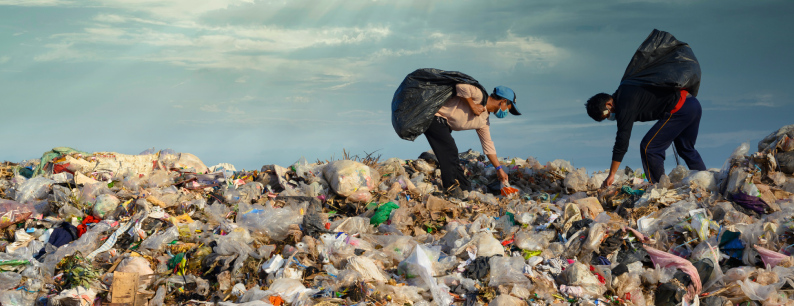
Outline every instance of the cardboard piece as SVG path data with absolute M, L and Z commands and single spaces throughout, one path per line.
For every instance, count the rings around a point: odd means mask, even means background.
M 134 306 L 136 298 L 139 278 L 138 273 L 114 272 L 113 281 L 111 288 L 111 304 Z

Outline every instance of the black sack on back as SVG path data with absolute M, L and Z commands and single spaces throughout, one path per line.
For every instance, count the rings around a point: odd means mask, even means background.
M 455 94 L 455 85 L 463 83 L 473 85 L 483 90 L 483 106 L 487 100 L 487 91 L 477 80 L 463 73 L 430 68 L 423 68 L 408 74 L 395 92 L 392 102 L 392 124 L 399 137 L 403 139 L 412 141 L 427 130 L 431 123 L 436 112 L 442 107 L 445 102 Z
M 693 96 L 697 96 L 701 80 L 701 69 L 698 61 L 689 45 L 676 39 L 672 34 L 654 29 L 636 51 L 624 73 L 621 84 L 681 89 L 685 89 Z

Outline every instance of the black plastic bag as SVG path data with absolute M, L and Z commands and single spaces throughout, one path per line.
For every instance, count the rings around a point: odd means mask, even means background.
M 693 96 L 697 96 L 701 80 L 701 69 L 698 61 L 689 45 L 676 39 L 672 34 L 654 29 L 636 51 L 625 71 L 621 84 L 681 89 L 685 89 Z
M 392 123 L 397 135 L 403 139 L 412 141 L 428 129 L 436 112 L 442 107 L 445 102 L 455 94 L 455 86 L 462 83 L 476 86 L 483 91 L 483 106 L 487 100 L 488 93 L 482 85 L 475 79 L 461 72 L 440 70 L 431 68 L 423 68 L 408 74 L 395 92 L 392 102 Z

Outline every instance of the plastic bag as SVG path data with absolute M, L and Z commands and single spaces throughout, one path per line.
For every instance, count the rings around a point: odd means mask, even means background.
M 504 247 L 501 245 L 500 241 L 493 237 L 491 233 L 484 232 L 476 235 L 472 238 L 472 242 L 473 242 L 477 249 L 477 256 L 489 257 L 498 255 L 503 256 L 505 255 L 504 251 Z
M 13 272 L 0 272 L 0 290 L 6 290 L 15 288 L 21 282 L 22 278 L 20 274 Z
M 689 185 L 712 192 L 717 191 L 717 182 L 714 173 L 707 171 L 693 171 L 681 182 L 685 185 Z
M 749 298 L 756 301 L 763 301 L 777 294 L 777 289 L 776 291 L 775 285 L 771 285 L 763 286 L 755 282 L 748 280 L 743 281 L 737 281 L 741 289 L 747 296 Z
M 3 229 L 11 225 L 28 219 L 35 211 L 35 207 L 30 204 L 21 204 L 15 201 L 0 199 L 0 229 Z
M 166 245 L 179 238 L 178 226 L 172 226 L 166 230 L 157 234 L 153 235 L 149 237 L 140 244 L 140 249 L 148 249 L 156 251 L 162 249 Z
M 449 294 L 448 289 L 439 285 L 433 277 L 434 271 L 432 261 L 437 261 L 431 255 L 431 250 L 422 245 L 418 245 L 407 259 L 405 259 L 398 267 L 398 272 L 408 278 L 418 278 L 422 285 L 428 287 L 432 294 L 435 304 L 447 306 L 452 304 L 453 300 Z
M 522 273 L 525 265 L 524 261 L 522 257 L 492 257 L 489 262 L 490 268 L 490 276 L 488 286 L 495 287 L 505 284 L 528 283 L 529 279 Z
M 384 283 L 388 281 L 387 277 L 385 275 L 376 265 L 370 258 L 362 256 L 355 256 L 348 259 L 348 267 L 353 270 L 361 274 L 363 281 L 374 281 Z
M 20 203 L 25 203 L 37 200 L 46 199 L 52 187 L 55 182 L 49 178 L 43 177 L 35 177 L 28 180 L 21 184 L 16 190 L 14 200 Z
M 487 304 L 490 306 L 521 306 L 526 305 L 526 303 L 520 299 L 506 294 L 503 294 L 496 297 Z
M 347 197 L 347 201 L 358 203 L 368 203 L 372 200 L 372 196 L 370 192 L 368 191 L 357 191 Z
M 287 304 L 292 304 L 297 301 L 300 295 L 305 292 L 314 290 L 308 289 L 302 284 L 300 280 L 293 279 L 287 278 L 282 278 L 274 281 L 272 285 L 267 290 L 278 296 L 282 297 Z
M 104 219 L 118 207 L 120 203 L 120 201 L 116 196 L 108 194 L 102 194 L 97 197 L 96 202 L 93 207 L 93 216 L 100 219 Z
M 691 288 L 688 288 L 686 299 L 691 300 L 702 291 L 702 285 L 696 268 L 692 264 L 692 263 L 678 256 L 646 246 L 645 249 L 655 266 L 664 267 L 669 267 L 674 266 L 681 270 L 689 275 L 692 281 Z
M 155 296 L 149 301 L 149 305 L 152 306 L 162 306 L 164 302 L 166 292 L 165 287 L 166 286 L 162 285 L 157 289 Z
M 582 246 L 586 250 L 590 250 L 596 252 L 598 252 L 601 241 L 605 238 L 606 232 L 607 234 L 608 225 L 603 223 L 596 223 L 591 226 L 589 230 L 587 238 Z
M 567 280 L 569 286 L 576 286 L 581 287 L 584 291 L 583 296 L 590 297 L 598 297 L 604 294 L 606 287 L 601 284 L 596 276 L 591 273 L 588 266 L 578 262 L 566 268 L 563 272 Z
M 274 208 L 268 207 L 264 209 L 254 209 L 239 216 L 237 222 L 241 226 L 253 232 L 264 234 L 276 241 L 282 241 L 288 236 L 290 225 L 299 224 L 303 221 L 303 216 L 297 211 L 285 206 L 284 208 Z
M 678 40 L 667 32 L 654 29 L 636 51 L 625 71 L 621 81 L 621 85 L 626 84 L 630 85 L 685 89 L 694 96 L 698 94 L 701 78 L 701 70 L 698 61 L 689 45 Z
M 93 184 L 85 185 L 81 191 L 79 197 L 80 202 L 84 204 L 89 204 L 93 205 L 96 201 L 97 197 L 102 194 L 110 194 L 113 192 L 108 188 L 106 183 L 98 182 Z
M 564 182 L 564 186 L 569 189 L 575 191 L 586 191 L 589 189 L 588 183 L 589 177 L 587 173 L 585 168 L 580 168 L 570 173 L 565 177 Z
M 764 264 L 767 269 L 771 269 L 779 265 L 786 267 L 791 267 L 793 262 L 792 261 L 792 257 L 773 251 L 757 245 L 755 245 L 755 248 L 764 263 Z
M 380 178 L 378 173 L 366 165 L 352 160 L 341 160 L 330 162 L 323 170 L 324 178 L 327 180 L 331 188 L 338 194 L 344 197 L 348 197 L 357 191 L 376 191 Z
M 514 235 L 515 245 L 519 248 L 523 250 L 532 251 L 542 251 L 548 246 L 550 241 L 553 237 L 553 232 L 548 232 L 552 234 L 551 238 L 550 236 L 544 233 L 530 233 L 526 231 L 520 231 Z
M 455 94 L 455 85 L 460 84 L 471 84 L 483 91 L 483 101 L 488 97 L 487 90 L 473 78 L 461 72 L 447 71 L 430 68 L 416 70 L 407 75 L 395 92 L 392 101 L 392 123 L 396 133 L 400 138 L 412 141 L 417 137 L 425 132 L 430 125 L 435 114 L 447 100 Z

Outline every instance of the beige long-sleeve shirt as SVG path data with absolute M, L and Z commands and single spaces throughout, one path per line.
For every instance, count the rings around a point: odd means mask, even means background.
M 485 154 L 496 154 L 495 147 L 490 134 L 490 126 L 489 115 L 486 110 L 478 116 L 475 115 L 467 103 L 463 98 L 471 98 L 475 104 L 480 104 L 484 98 L 481 90 L 473 85 L 465 84 L 457 84 L 456 89 L 457 95 L 448 100 L 435 115 L 446 119 L 451 129 L 457 131 L 475 129 L 478 135 Z

